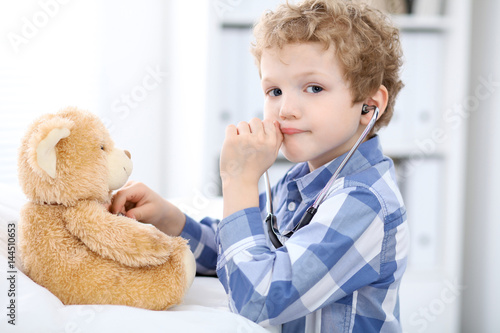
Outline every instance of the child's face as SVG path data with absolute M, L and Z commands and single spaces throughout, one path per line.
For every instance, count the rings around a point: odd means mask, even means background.
M 279 120 L 284 139 L 281 149 L 286 158 L 293 162 L 301 162 L 308 161 L 311 171 L 321 166 L 348 151 L 357 140 L 364 127 L 360 126 L 362 103 L 352 103 L 352 95 L 347 83 L 343 79 L 342 71 L 331 48 L 325 51 L 322 45 L 318 43 L 288 44 L 281 49 L 276 48 L 267 49 L 262 53 L 261 62 L 262 87 L 265 94 L 264 119 Z

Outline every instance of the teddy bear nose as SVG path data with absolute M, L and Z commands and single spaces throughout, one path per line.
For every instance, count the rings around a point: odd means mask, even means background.
M 129 151 L 125 150 L 124 151 L 124 152 L 129 159 L 131 159 L 131 155 Z

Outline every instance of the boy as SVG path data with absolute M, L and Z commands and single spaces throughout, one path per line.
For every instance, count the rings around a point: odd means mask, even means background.
M 166 233 L 186 237 L 197 259 L 198 273 L 209 273 L 215 270 L 228 295 L 231 310 L 263 325 L 282 325 L 282 332 L 400 332 L 398 289 L 405 268 L 408 245 L 408 231 L 405 208 L 397 187 L 392 161 L 383 156 L 376 130 L 390 121 L 395 98 L 402 86 L 399 76 L 401 53 L 397 30 L 390 25 L 382 14 L 365 6 L 339 0 L 307 0 L 297 5 L 286 4 L 264 15 L 255 28 L 256 41 L 252 48 L 259 67 L 265 100 L 264 120 L 254 119 L 227 128 L 221 155 L 221 172 L 224 208 L 222 222 L 207 218 L 197 223 L 141 184 L 133 183 L 116 194 L 111 210 L 155 225 Z M 297 163 L 273 188 L 273 200 L 282 247 L 275 249 L 269 241 L 263 221 L 266 215 L 265 196 L 258 194 L 258 180 L 274 162 L 280 148 L 287 159 Z M 341 172 L 332 192 L 320 207 L 310 223 L 287 237 L 323 188 L 371 119 L 372 112 L 362 112 L 364 104 L 380 108 L 379 118 L 368 140 L 361 144 Z

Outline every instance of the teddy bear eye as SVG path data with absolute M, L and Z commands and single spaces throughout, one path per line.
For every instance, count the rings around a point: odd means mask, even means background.
M 102 150 L 104 150 L 104 145 L 101 145 L 100 148 Z

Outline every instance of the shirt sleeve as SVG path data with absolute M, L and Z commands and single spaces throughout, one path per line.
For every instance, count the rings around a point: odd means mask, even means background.
M 219 278 L 228 294 L 232 311 L 236 312 L 258 323 L 274 325 L 282 324 L 304 316 L 351 294 L 356 290 L 380 279 L 384 255 L 384 210 L 377 196 L 365 187 L 354 187 L 338 191 L 321 205 L 310 224 L 298 231 L 279 250 L 272 250 L 268 244 L 259 208 L 251 208 L 237 212 L 221 221 L 216 237 L 219 253 L 217 271 Z
M 186 215 L 186 224 L 180 236 L 188 240 L 190 248 L 193 253 L 196 260 L 197 270 L 197 274 L 210 275 L 215 275 L 215 271 L 217 259 L 217 253 L 215 241 L 215 233 L 219 220 L 211 218 L 205 218 L 199 222 Z

